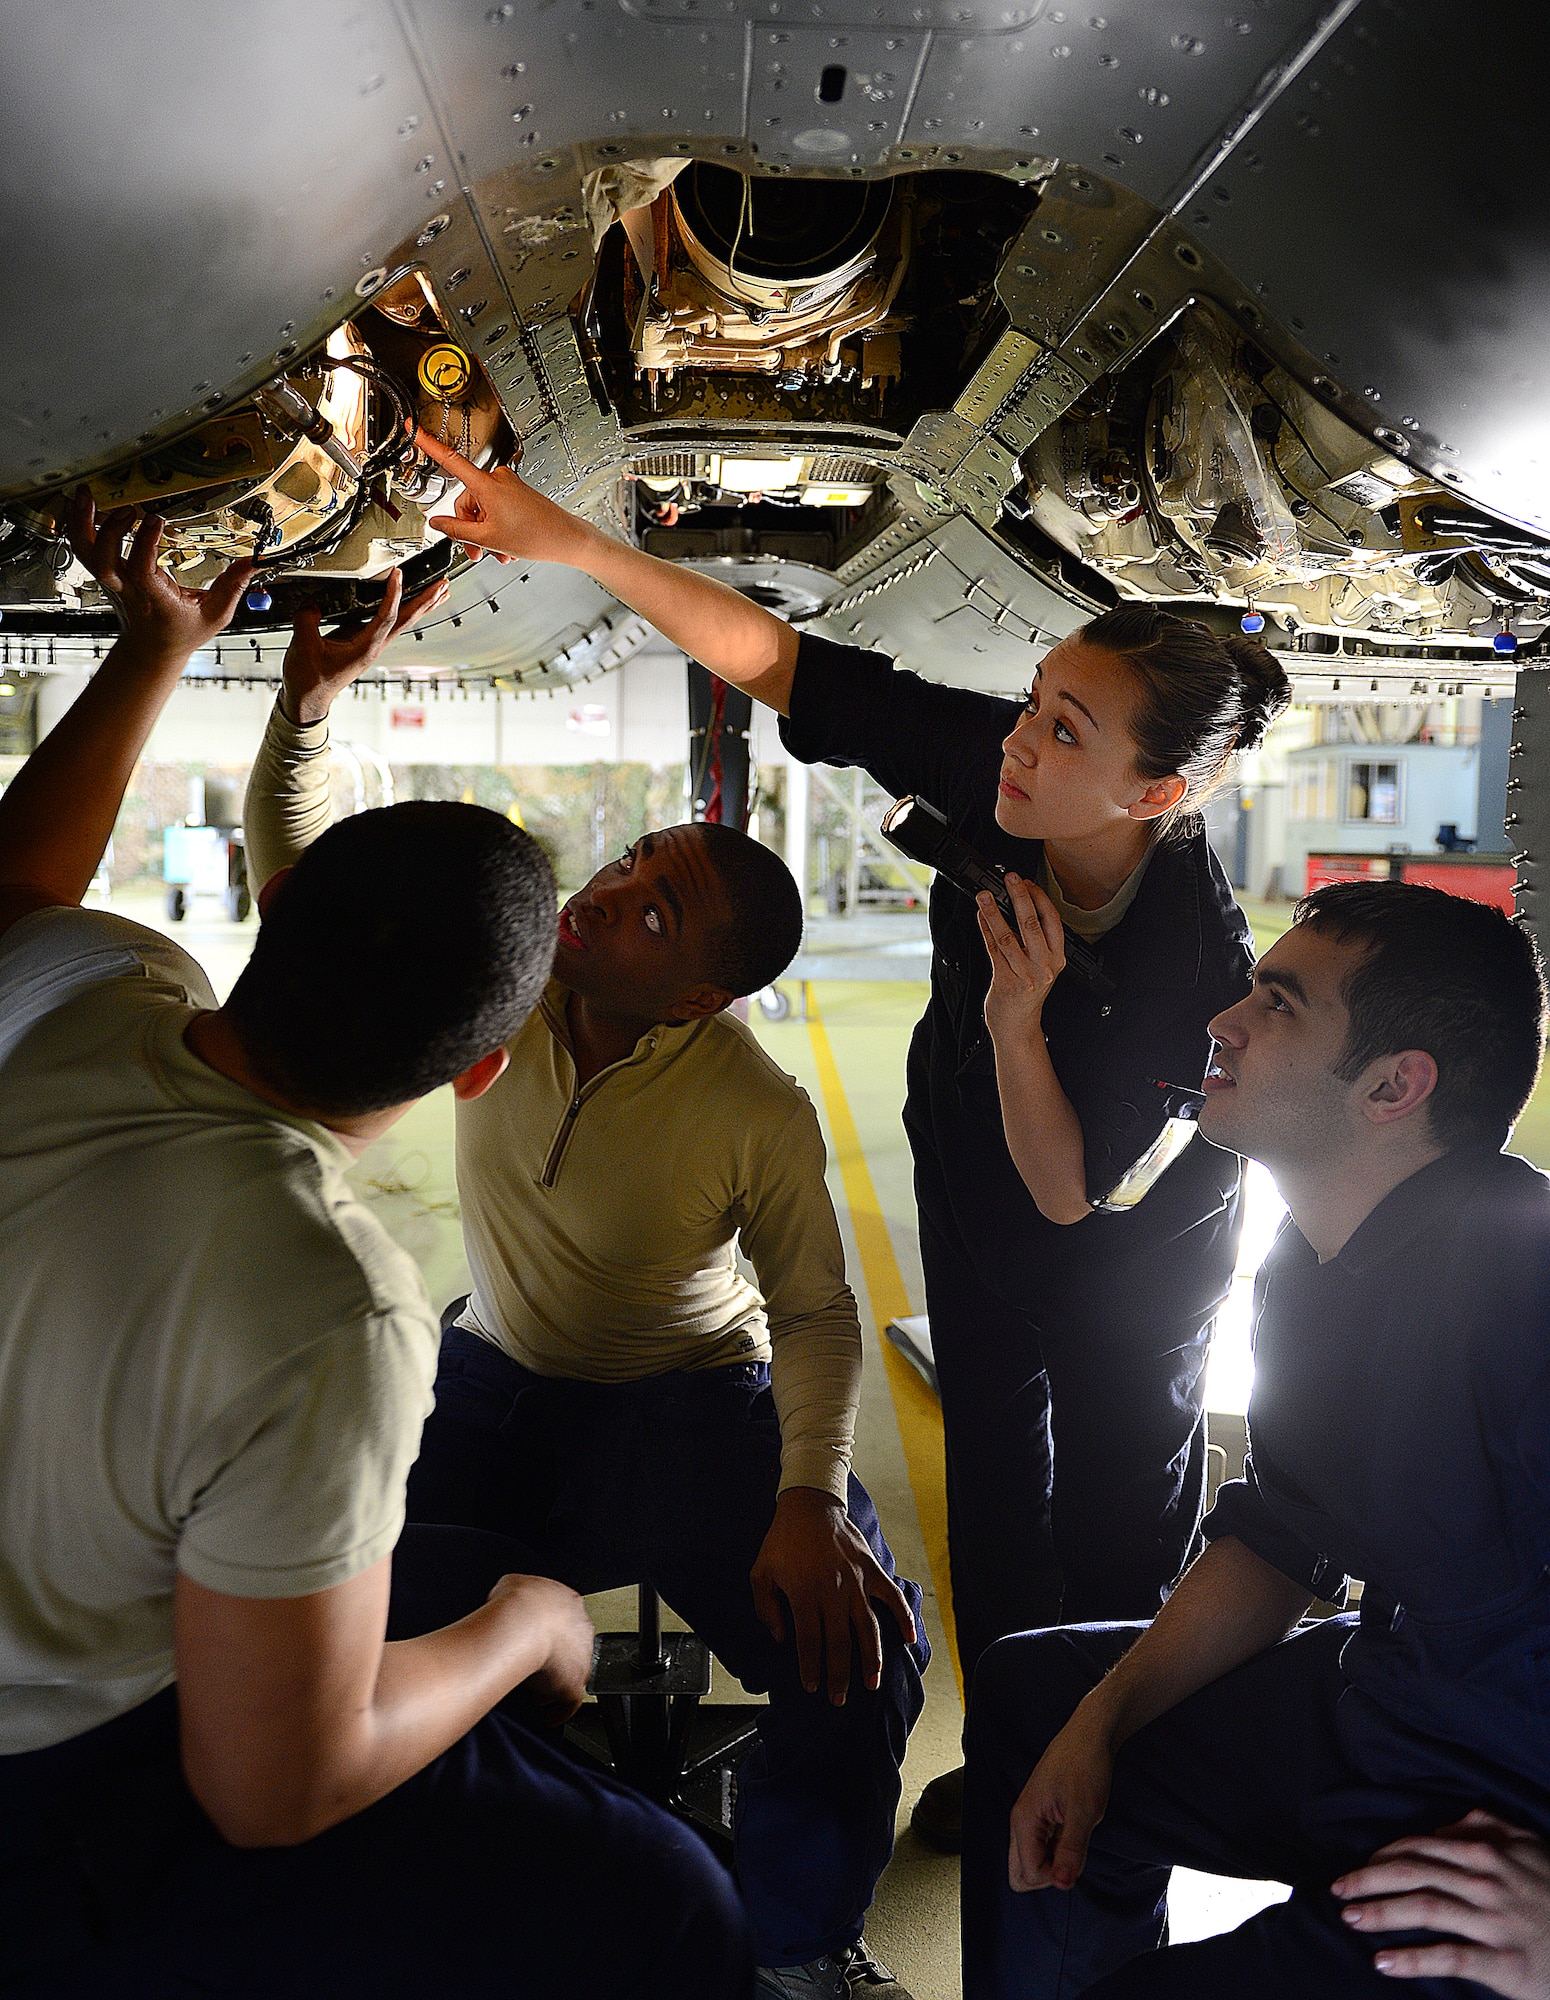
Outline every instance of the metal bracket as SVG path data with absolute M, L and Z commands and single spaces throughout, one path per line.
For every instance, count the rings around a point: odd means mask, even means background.
M 1509 754 L 1513 775 L 1504 822 L 1508 844 L 1517 866 L 1516 900 L 1518 916 L 1544 951 L 1550 907 L 1550 671 L 1537 667 L 1519 671 L 1514 699 L 1512 740 Z
M 757 1706 L 703 1703 L 711 1685 L 711 1654 L 706 1642 L 694 1634 L 662 1631 L 660 1601 L 651 1585 L 639 1586 L 639 1631 L 600 1634 L 589 1691 L 597 1698 L 566 1725 L 566 1746 L 579 1760 L 608 1770 L 690 1823 L 731 1862 L 738 1766 L 756 1738 Z

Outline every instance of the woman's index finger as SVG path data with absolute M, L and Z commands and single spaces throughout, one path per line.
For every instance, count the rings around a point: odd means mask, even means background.
M 484 476 L 478 467 L 459 452 L 435 439 L 421 427 L 416 426 L 413 439 L 416 449 L 457 478 L 466 486 L 473 486 Z

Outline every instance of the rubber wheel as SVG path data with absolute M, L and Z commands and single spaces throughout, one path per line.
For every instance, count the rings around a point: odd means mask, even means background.
M 246 882 L 228 888 L 224 893 L 224 903 L 228 917 L 235 922 L 243 922 L 251 911 L 251 895 Z
M 169 919 L 174 922 L 183 922 L 187 912 L 187 899 L 185 889 L 180 886 L 172 886 L 167 889 L 166 900 L 166 912 Z
M 791 998 L 780 986 L 771 986 L 762 990 L 757 996 L 759 1008 L 764 1018 L 773 1022 L 787 1019 L 791 1012 Z

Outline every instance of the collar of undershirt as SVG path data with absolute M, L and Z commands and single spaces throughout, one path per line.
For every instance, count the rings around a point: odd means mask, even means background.
M 1086 908 L 1069 901 L 1062 890 L 1045 851 L 1041 849 L 1037 881 L 1049 896 L 1064 924 L 1079 937 L 1089 942 L 1095 942 L 1118 925 L 1133 904 L 1158 844 L 1153 838 L 1138 863 L 1109 900 L 1097 908 Z
M 589 1086 L 615 1070 L 648 1060 L 657 1054 L 664 1063 L 679 1054 L 691 1038 L 683 1030 L 703 1025 L 702 1021 L 681 1024 L 661 1023 L 650 1028 L 639 1038 L 630 1054 L 607 1066 L 590 1080 Z M 552 978 L 542 996 L 539 1010 L 554 1039 L 575 1059 L 566 1016 L 566 998 L 571 990 L 556 978 Z

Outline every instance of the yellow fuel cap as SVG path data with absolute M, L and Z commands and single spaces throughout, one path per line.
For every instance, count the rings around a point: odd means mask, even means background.
M 450 343 L 440 343 L 427 350 L 420 360 L 417 371 L 419 383 L 427 393 L 444 401 L 451 401 L 465 392 L 472 381 L 472 367 L 468 356 L 458 347 Z

